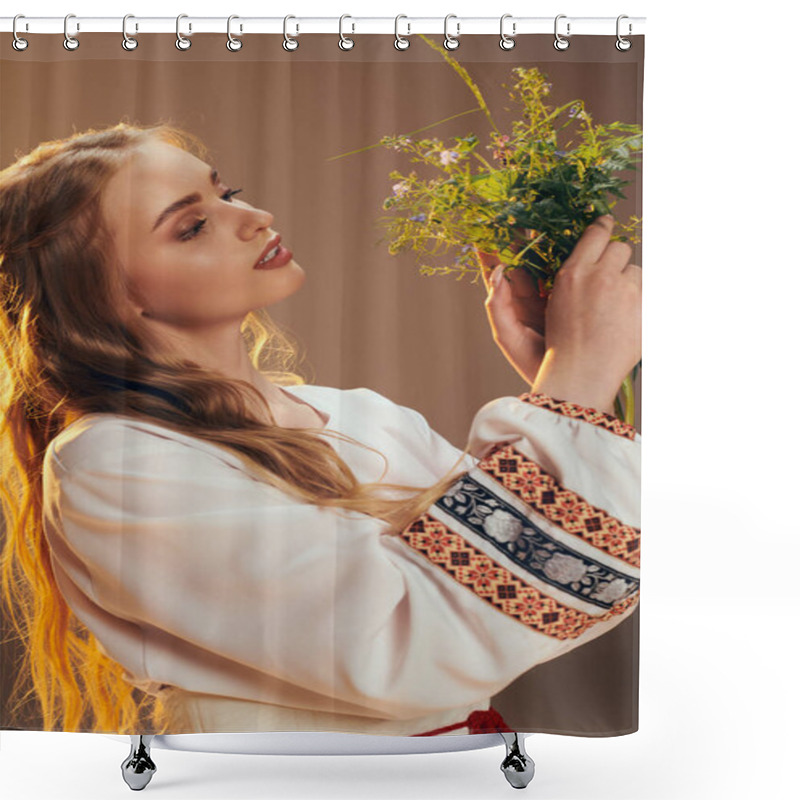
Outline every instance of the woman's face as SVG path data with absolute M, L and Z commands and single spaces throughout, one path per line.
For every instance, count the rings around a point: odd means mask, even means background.
M 239 325 L 248 311 L 276 303 L 298 290 L 305 282 L 305 271 L 290 258 L 286 264 L 269 269 L 253 269 L 266 247 L 278 235 L 271 227 L 273 215 L 229 194 L 232 188 L 224 183 L 221 175 L 213 184 L 209 165 L 182 149 L 157 140 L 151 140 L 135 149 L 131 159 L 110 179 L 102 199 L 102 210 L 114 237 L 117 256 L 127 280 L 134 311 L 174 327 L 193 329 L 230 323 Z M 174 203 L 183 200 L 179 207 L 165 214 Z

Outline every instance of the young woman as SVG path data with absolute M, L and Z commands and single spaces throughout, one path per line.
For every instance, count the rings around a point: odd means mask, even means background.
M 524 277 L 504 280 L 500 266 L 487 281 L 486 307 L 495 342 L 531 391 L 490 401 L 475 415 L 466 449 L 460 452 L 429 427 L 423 416 L 366 388 L 344 390 L 307 384 L 289 369 L 267 372 L 258 365 L 261 352 L 293 349 L 262 310 L 296 292 L 306 279 L 268 213 L 245 202 L 207 162 L 197 139 L 173 127 L 120 125 L 41 144 L 0 173 L 0 329 L 3 421 L 0 457 L 5 538 L 1 561 L 3 596 L 26 656 L 19 680 L 27 680 L 47 730 L 178 733 L 207 731 L 312 730 L 418 735 L 504 729 L 489 699 L 519 675 L 608 631 L 634 611 L 639 595 L 639 434 L 613 417 L 613 397 L 641 354 L 641 269 L 630 263 L 630 246 L 610 240 L 614 220 L 601 218 L 588 228 L 559 274 L 547 311 L 546 340 L 525 325 Z

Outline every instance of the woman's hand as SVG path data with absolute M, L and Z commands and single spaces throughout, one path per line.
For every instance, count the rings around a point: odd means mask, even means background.
M 557 274 L 547 308 L 544 362 L 531 388 L 549 396 L 613 414 L 614 400 L 624 379 L 641 358 L 641 323 L 642 277 L 641 267 L 629 263 L 632 247 L 624 242 L 609 242 L 614 226 L 614 218 L 607 214 L 589 225 Z
M 482 274 L 488 293 L 484 304 L 486 309 L 494 340 L 515 371 L 530 385 L 536 378 L 545 355 L 545 338 L 540 331 L 544 331 L 543 316 L 545 300 L 539 297 L 538 286 L 525 268 L 512 268 L 505 277 L 502 263 L 498 257 L 478 251 L 483 268 Z M 492 278 L 499 279 L 497 283 Z

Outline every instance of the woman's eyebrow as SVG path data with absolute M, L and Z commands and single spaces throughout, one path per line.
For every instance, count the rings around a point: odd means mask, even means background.
M 184 197 L 176 201 L 163 210 L 152 227 L 151 232 L 155 231 L 158 227 L 172 215 L 176 213 L 185 207 L 201 201 L 202 197 L 199 193 L 195 192 Z M 218 185 L 220 181 L 218 169 L 212 168 L 209 174 L 210 182 L 212 186 Z

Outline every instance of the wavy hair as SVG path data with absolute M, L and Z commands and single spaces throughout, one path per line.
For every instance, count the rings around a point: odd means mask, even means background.
M 119 301 L 127 289 L 99 203 L 107 182 L 143 142 L 153 136 L 204 159 L 208 150 L 196 136 L 165 122 L 143 127 L 122 122 L 110 128 L 86 130 L 66 138 L 43 142 L 0 172 L 0 408 L 4 414 L 0 431 L 0 494 L 4 544 L 0 553 L 0 587 L 20 652 L 12 695 L 12 723 L 25 702 L 33 700 L 45 730 L 138 733 L 165 733 L 173 726 L 167 702 L 126 682 L 123 667 L 106 655 L 93 633 L 78 620 L 57 588 L 42 523 L 42 470 L 46 446 L 70 423 L 88 413 L 106 412 L 146 420 L 218 445 L 246 460 L 264 480 L 301 501 L 358 511 L 387 520 L 398 531 L 422 513 L 464 473 L 452 471 L 428 488 L 376 482 L 361 484 L 323 435 L 335 435 L 364 446 L 342 433 L 279 427 L 266 400 L 249 382 L 230 378 L 185 359 L 161 352 L 144 322 L 123 318 Z M 261 308 L 246 315 L 241 331 L 254 367 L 279 386 L 306 383 L 297 371 L 297 344 Z M 266 410 L 269 423 L 253 413 L 248 397 Z M 412 493 L 403 498 L 380 496 L 388 488 Z

